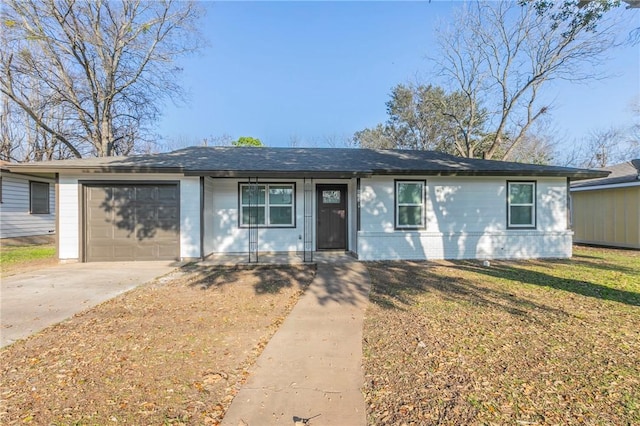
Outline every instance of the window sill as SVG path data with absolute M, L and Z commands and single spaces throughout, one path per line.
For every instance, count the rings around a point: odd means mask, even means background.
M 399 227 L 397 226 L 393 229 L 396 231 L 422 231 L 426 230 L 426 227 Z
M 239 228 L 242 229 L 258 228 L 259 229 L 284 229 L 286 228 L 291 229 L 295 229 L 297 225 L 258 225 L 254 226 L 246 225 L 240 225 Z

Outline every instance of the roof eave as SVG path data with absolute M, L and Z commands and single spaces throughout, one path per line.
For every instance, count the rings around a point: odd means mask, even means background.
M 191 170 L 184 172 L 185 176 L 205 176 L 221 178 L 251 178 L 255 177 L 260 178 L 311 178 L 324 179 L 328 178 L 341 179 L 347 179 L 359 177 L 367 177 L 371 176 L 371 172 L 353 171 L 308 171 L 302 170 L 290 171 L 258 170 L 254 171 L 236 170 Z
M 87 166 L 75 165 L 51 167 L 31 164 L 20 164 L 16 165 L 12 165 L 9 170 L 16 173 L 50 173 L 71 172 L 94 173 L 181 173 L 185 172 L 182 167 L 166 167 L 144 166 Z
M 594 179 L 592 178 L 606 177 L 609 172 L 591 171 L 576 171 L 572 172 L 560 171 L 548 171 L 506 170 L 409 170 L 387 169 L 376 169 L 371 174 L 382 175 L 415 175 L 438 176 L 523 176 L 558 177 L 567 177 L 573 180 Z
M 120 165 L 98 166 L 67 165 L 54 167 L 41 164 L 15 164 L 7 167 L 9 171 L 17 173 L 94 173 L 146 173 L 183 174 L 187 176 L 207 176 L 225 178 L 267 177 L 272 178 L 334 178 L 347 179 L 359 177 L 369 177 L 373 175 L 408 175 L 443 176 L 524 176 L 567 177 L 574 181 L 607 177 L 610 172 L 591 170 L 576 170 L 572 171 L 556 170 L 508 170 L 504 169 L 496 170 L 455 170 L 395 169 L 382 169 L 351 171 L 343 170 L 344 171 L 279 170 L 187 170 L 183 167 L 139 166 Z

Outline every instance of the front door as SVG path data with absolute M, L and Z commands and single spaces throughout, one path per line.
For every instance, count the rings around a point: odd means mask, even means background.
M 325 184 L 316 186 L 317 200 L 317 250 L 347 250 L 347 185 L 340 185 L 334 184 L 328 185 Z

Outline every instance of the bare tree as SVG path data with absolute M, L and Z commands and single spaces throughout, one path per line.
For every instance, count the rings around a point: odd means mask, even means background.
M 626 155 L 624 147 L 624 133 L 618 128 L 612 127 L 607 129 L 597 130 L 592 131 L 585 144 L 585 152 L 580 165 L 589 168 L 600 168 L 626 160 Z
M 584 139 L 573 144 L 573 148 L 569 152 L 565 154 L 565 159 L 562 163 L 566 165 L 589 168 L 600 168 L 635 159 L 640 157 L 640 145 L 638 142 L 637 135 L 633 135 L 633 128 L 617 127 L 613 126 L 608 128 L 592 130 Z
M 212 135 L 205 137 L 197 137 L 184 134 L 180 135 L 175 135 L 162 141 L 162 143 L 154 144 L 152 152 L 168 152 L 194 146 L 200 146 L 204 147 L 215 146 L 231 146 L 234 139 L 227 132 L 220 135 Z
M 597 33 L 587 22 L 557 21 L 548 18 L 547 14 L 538 13 L 536 8 L 526 2 L 522 5 L 507 1 L 494 2 L 476 2 L 463 8 L 452 25 L 438 29 L 438 38 L 441 57 L 436 60 L 442 77 L 451 84 L 451 90 L 463 93 L 469 107 L 461 110 L 466 114 L 466 122 L 475 122 L 474 105 L 482 105 L 488 109 L 488 122 L 485 158 L 511 159 L 518 145 L 522 143 L 533 124 L 548 112 L 550 106 L 541 101 L 540 96 L 546 85 L 554 79 L 585 80 L 597 78 L 594 68 L 615 41 L 612 23 L 603 18 L 599 22 Z M 551 8 L 561 6 L 552 2 L 547 2 Z
M 288 146 L 292 148 L 297 148 L 301 146 L 301 138 L 296 134 L 291 134 L 289 137 L 289 141 Z
M 181 91 L 176 78 L 180 70 L 174 63 L 175 58 L 199 48 L 199 38 L 194 24 L 201 13 L 193 2 L 125 0 L 116 1 L 90 0 L 6 0 L 1 11 L 0 92 L 25 113 L 54 144 L 61 144 L 75 157 L 127 154 L 135 150 L 137 142 L 145 139 L 150 124 L 158 117 L 160 102 L 170 97 L 180 98 Z M 44 107 L 53 113 L 48 116 L 41 114 Z
M 556 160 L 557 154 L 557 149 L 559 145 L 558 129 L 553 127 L 550 120 L 546 120 L 544 117 L 534 123 L 531 128 L 512 152 L 510 160 L 517 162 L 524 162 L 534 164 L 551 164 Z
M 347 134 L 330 133 L 332 134 L 327 134 L 323 136 L 323 144 L 328 147 L 333 148 L 345 148 L 350 146 L 350 138 Z
M 54 137 L 49 133 L 43 130 L 30 115 L 16 105 L 6 96 L 2 96 L 0 112 L 0 159 L 8 161 L 22 162 L 27 161 L 39 161 L 64 158 L 68 158 L 72 154 L 62 145 L 57 143 Z M 42 93 L 46 93 L 46 89 L 42 91 L 32 90 L 27 94 L 30 104 L 34 105 L 33 113 L 37 115 L 38 120 L 46 122 L 53 128 L 60 128 L 66 121 L 65 111 L 53 102 L 54 98 L 42 96 Z M 35 87 L 42 82 L 31 80 L 31 87 Z

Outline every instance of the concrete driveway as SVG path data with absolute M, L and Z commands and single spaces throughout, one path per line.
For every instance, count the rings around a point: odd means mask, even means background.
M 108 262 L 63 264 L 1 278 L 0 309 L 0 348 L 5 346 L 73 316 L 73 315 L 172 271 L 182 264 L 172 261 L 158 261 L 154 262 Z

